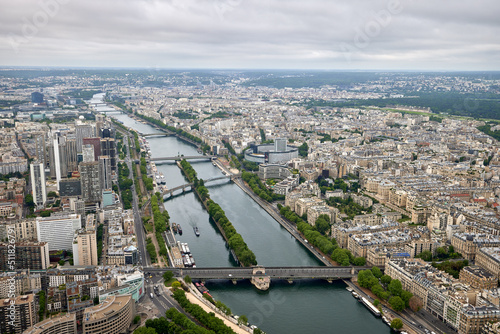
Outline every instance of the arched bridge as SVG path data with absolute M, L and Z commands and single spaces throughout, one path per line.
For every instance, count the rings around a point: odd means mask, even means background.
M 152 161 L 171 161 L 190 160 L 211 160 L 216 156 L 208 155 L 200 155 L 198 156 L 181 156 L 159 157 L 149 159 Z
M 193 190 L 193 183 L 188 183 L 173 188 L 163 192 L 162 195 L 163 197 L 167 195 L 173 196 L 174 192 L 175 192 L 182 189 L 182 193 Z M 215 181 L 225 179 L 234 179 L 235 175 L 224 175 L 226 176 L 221 176 L 210 178 L 203 180 L 203 183 L 206 184 Z
M 197 280 L 203 280 L 224 279 L 236 281 L 246 279 L 250 279 L 255 286 L 260 289 L 265 290 L 269 287 L 271 279 L 284 279 L 290 281 L 301 279 L 308 279 L 315 278 L 324 279 L 330 281 L 341 279 L 349 279 L 356 276 L 360 270 L 370 269 L 370 267 L 341 266 L 327 267 L 265 267 L 257 266 L 255 267 L 215 268 L 144 268 L 144 270 L 153 273 L 162 273 L 166 271 L 172 271 L 174 275 L 183 277 L 188 276 L 192 279 Z

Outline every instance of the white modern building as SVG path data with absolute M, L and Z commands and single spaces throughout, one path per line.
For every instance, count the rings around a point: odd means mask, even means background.
M 64 215 L 60 215 L 48 217 L 36 217 L 37 235 L 38 241 L 43 242 L 47 242 L 49 245 L 49 250 L 73 250 L 72 244 L 74 237 L 75 231 L 81 228 L 81 218 L 79 214 L 66 214 Z
M 42 163 L 35 162 L 30 164 L 30 172 L 32 192 L 34 204 L 38 207 L 43 207 L 45 204 L 47 199 L 46 186 L 45 172 L 44 167 Z

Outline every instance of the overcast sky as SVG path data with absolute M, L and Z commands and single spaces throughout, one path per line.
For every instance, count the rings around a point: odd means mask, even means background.
M 495 0 L 282 0 L 11 0 L 0 0 L 0 66 L 61 66 L 175 68 L 350 69 L 468 70 L 500 70 L 500 1 Z

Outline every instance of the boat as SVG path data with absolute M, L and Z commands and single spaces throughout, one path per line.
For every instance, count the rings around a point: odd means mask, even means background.
M 348 286 L 347 288 L 346 286 L 346 290 L 350 292 L 354 291 L 353 290 L 353 288 L 352 288 Z
M 200 235 L 198 227 L 193 227 L 195 235 L 197 236 L 201 236 Z
M 186 251 L 187 254 L 191 253 L 187 243 L 184 243 L 184 244 Z
M 178 228 L 176 223 L 172 223 L 172 229 L 174 233 L 177 233 L 178 232 Z
M 384 316 L 382 318 L 384 322 L 385 323 L 390 326 L 390 322 L 388 318 Z
M 179 235 L 182 235 L 182 229 L 180 225 L 181 224 L 177 224 L 177 230 Z
M 376 316 L 381 316 L 381 312 L 367 299 L 365 297 L 361 297 L 360 301 Z
M 354 291 L 352 291 L 353 298 L 354 297 L 357 299 L 359 299 L 360 296 L 358 295 L 359 294 Z
M 164 185 L 166 184 L 166 180 L 164 175 L 162 175 L 164 174 L 160 172 L 159 174 L 160 184 Z

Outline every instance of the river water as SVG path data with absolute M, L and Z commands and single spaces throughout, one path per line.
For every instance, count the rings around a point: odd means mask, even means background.
M 205 283 L 213 297 L 229 306 L 233 313 L 247 316 L 250 323 L 256 325 L 269 334 L 302 333 L 391 333 L 390 329 L 379 319 L 375 317 L 345 289 L 345 284 L 340 281 L 330 283 L 320 280 L 303 280 L 291 284 L 285 281 L 272 281 L 270 290 L 264 292 L 257 290 L 249 282 L 241 281 L 234 285 L 229 281 L 212 281 Z M 207 185 L 212 199 L 219 204 L 255 255 L 259 264 L 265 266 L 318 266 L 322 264 L 236 185 L 226 180 L 221 180 Z M 164 204 L 171 217 L 171 221 L 182 225 L 183 236 L 176 235 L 177 240 L 188 243 L 198 267 L 225 267 L 236 266 L 222 237 L 194 193 L 188 192 L 166 200 Z M 175 156 L 181 154 L 188 156 L 199 155 L 194 147 L 174 137 L 148 137 L 153 157 Z M 187 183 L 176 164 L 170 162 L 157 165 L 159 171 L 165 175 L 167 186 L 171 188 Z M 209 162 L 193 162 L 192 165 L 199 177 L 204 179 L 222 175 L 220 170 Z M 153 133 L 157 132 L 153 127 L 136 121 L 124 114 L 114 114 L 113 116 L 124 124 L 142 133 Z M 194 225 L 198 227 L 201 236 L 196 237 L 193 230 Z

